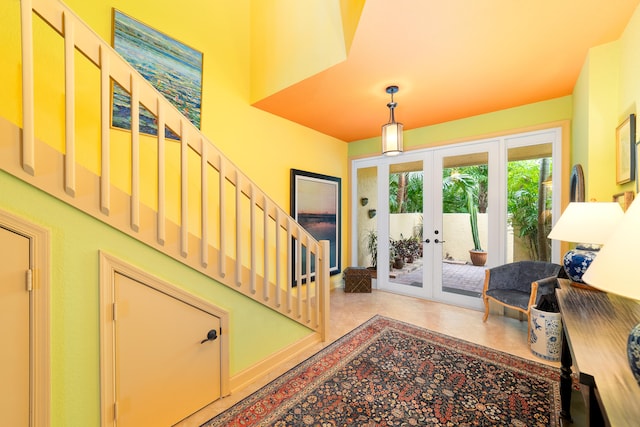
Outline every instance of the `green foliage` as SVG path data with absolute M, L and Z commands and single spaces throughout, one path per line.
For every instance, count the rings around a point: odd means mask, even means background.
M 443 169 L 442 189 L 443 193 L 443 213 L 469 213 L 467 199 L 474 196 L 468 192 L 473 192 L 477 187 L 476 182 L 473 176 L 464 172 L 458 170 L 448 169 Z
M 474 246 L 473 250 L 479 251 L 482 250 L 479 235 L 477 218 L 480 195 L 480 183 L 482 175 L 481 171 L 475 167 L 464 168 L 465 174 L 451 169 L 443 169 L 443 207 L 444 213 L 460 213 L 467 212 L 470 216 L 470 224 Z M 475 176 L 470 173 L 465 172 L 470 172 L 475 173 Z M 446 208 L 444 205 L 445 201 L 447 201 Z M 485 184 L 487 179 L 484 179 Z
M 423 206 L 423 190 L 424 180 L 422 172 L 403 172 L 399 173 L 390 174 L 389 181 L 389 199 L 390 213 L 411 213 L 422 212 Z
M 457 168 L 443 168 L 443 179 L 443 213 L 469 213 L 466 192 L 468 187 L 475 187 L 473 196 L 477 203 L 478 212 L 485 213 L 487 208 L 488 170 L 487 165 L 476 165 Z
M 367 249 L 371 257 L 371 266 L 376 269 L 377 266 L 377 250 L 378 246 L 377 239 L 377 233 L 375 229 L 370 229 L 365 236 Z
M 545 252 L 541 246 L 545 219 L 544 212 L 539 212 L 540 201 L 538 199 L 541 179 L 545 179 L 545 166 L 542 159 L 512 161 L 508 163 L 507 197 L 509 221 L 529 247 L 531 259 L 542 259 Z M 486 212 L 488 197 L 488 171 L 487 164 L 443 169 L 443 184 L 442 189 L 443 213 L 469 213 L 475 250 L 481 250 L 477 226 L 477 214 Z M 403 172 L 390 174 L 389 183 L 389 199 L 390 213 L 423 212 L 423 192 L 424 178 L 422 172 Z M 542 204 L 545 211 L 550 209 L 551 203 L 550 192 L 544 192 Z M 547 164 L 551 159 L 546 159 Z
M 400 257 L 403 260 L 410 257 L 414 258 L 418 258 L 420 255 L 421 242 L 420 242 L 417 237 L 404 238 L 402 235 L 401 238 L 397 240 L 392 241 L 391 244 L 395 251 L 396 256 Z
M 539 245 L 549 244 L 540 238 L 539 233 L 546 235 L 544 228 L 546 219 L 545 212 L 551 210 L 551 191 L 540 194 L 540 180 L 546 178 L 544 169 L 545 165 L 542 159 L 509 162 L 508 167 L 507 199 L 508 207 L 508 214 L 511 224 L 518 233 L 518 237 L 525 241 L 529 249 L 530 258 L 536 260 L 546 260 L 548 251 Z M 543 202 L 544 212 L 539 212 L 539 196 L 544 198 Z M 550 159 L 546 159 L 546 163 L 550 163 Z
M 369 253 L 371 257 L 371 267 L 375 269 L 377 268 L 378 242 L 377 231 L 374 229 L 370 229 L 367 233 L 364 238 L 366 242 L 366 246 Z M 397 257 L 397 246 L 394 240 L 390 238 L 389 241 L 389 259 L 392 260 Z

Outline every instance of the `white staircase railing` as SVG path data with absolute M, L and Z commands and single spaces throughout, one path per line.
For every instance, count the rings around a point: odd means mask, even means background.
M 23 103 L 22 145 L 15 157 L 20 168 L 1 166 L 21 178 L 220 282 L 320 333 L 324 340 L 327 329 L 329 280 L 328 242 L 319 243 L 311 236 L 230 161 L 193 125 L 104 41 L 59 0 L 21 0 Z M 34 82 L 34 18 L 43 20 L 63 38 L 64 88 L 64 152 L 55 151 L 35 138 L 36 113 Z M 82 140 L 82 144 L 99 144 L 100 173 L 91 173 L 76 161 L 77 138 L 75 132 L 76 51 L 82 53 L 99 71 L 100 121 L 95 125 L 101 127 L 99 142 Z M 112 81 L 118 84 L 131 95 L 130 159 L 114 158 L 111 152 L 110 107 Z M 138 112 L 141 104 L 156 117 L 159 129 L 169 128 L 180 137 L 179 141 L 165 140 L 164 131 L 155 136 L 156 159 L 144 158 L 144 162 L 155 162 L 158 174 L 151 179 L 141 173 L 141 143 L 138 128 Z M 141 188 L 155 188 L 158 205 L 150 207 L 141 202 Z M 129 189 L 116 188 L 112 173 L 124 170 L 130 173 Z M 51 172 L 51 167 L 41 168 L 39 163 L 46 163 L 52 155 L 62 157 L 63 170 Z M 307 266 L 316 265 L 317 272 L 304 271 L 292 265 L 293 259 L 299 260 L 304 252 Z M 180 207 L 178 220 L 168 217 L 167 206 L 178 203 Z M 170 144 L 179 144 L 179 159 L 164 155 Z M 196 169 L 188 159 L 194 155 L 200 159 Z M 169 173 L 177 168 L 179 175 Z

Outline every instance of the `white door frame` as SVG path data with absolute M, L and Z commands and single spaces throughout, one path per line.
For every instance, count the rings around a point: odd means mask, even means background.
M 115 331 L 113 319 L 114 285 L 114 274 L 119 273 L 137 281 L 192 306 L 212 314 L 220 319 L 220 324 L 222 331 L 220 338 L 220 353 L 221 397 L 230 395 L 229 334 L 229 313 L 183 290 L 101 251 L 99 255 L 100 259 L 100 365 L 101 399 L 101 426 L 116 426 L 116 415 L 115 404 L 116 400 L 114 347 Z
M 50 238 L 48 230 L 30 223 L 23 219 L 0 210 L 0 226 L 25 237 L 30 241 L 29 245 L 30 249 L 29 257 L 31 284 L 29 307 L 30 313 L 30 395 L 31 409 L 29 425 L 33 427 L 46 427 L 50 425 L 50 404 L 51 398 L 50 363 Z
M 499 243 L 504 240 L 505 228 L 500 224 L 506 224 L 506 209 L 501 209 L 501 198 L 496 195 L 505 193 L 502 189 L 507 188 L 501 173 L 498 139 L 492 139 L 483 141 L 438 148 L 433 151 L 432 186 L 433 196 L 431 205 L 434 229 L 443 230 L 442 180 L 443 161 L 446 157 L 480 153 L 488 153 L 488 169 L 489 197 L 487 211 L 489 213 L 487 250 L 488 254 L 486 267 L 497 265 L 504 259 L 504 246 Z M 481 298 L 446 292 L 442 288 L 442 255 L 441 246 L 431 243 L 434 247 L 433 264 L 433 271 L 434 281 L 438 284 L 433 286 L 433 299 L 439 301 L 479 310 L 483 309 L 483 303 Z M 448 239 L 447 235 L 440 233 L 440 239 Z M 432 241 L 439 236 L 430 236 Z M 425 209 L 427 204 L 425 198 Z

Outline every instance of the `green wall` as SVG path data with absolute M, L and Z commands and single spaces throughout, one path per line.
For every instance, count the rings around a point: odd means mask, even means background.
M 98 251 L 104 251 L 136 267 L 190 292 L 230 312 L 230 368 L 232 375 L 309 334 L 308 329 L 222 285 L 118 231 L 40 191 L 0 170 L 0 208 L 49 230 L 51 239 L 51 319 L 50 323 L 52 386 L 52 426 L 99 426 L 99 264 Z
M 492 134 L 546 124 L 563 120 L 570 120 L 572 113 L 572 96 L 563 97 L 513 108 L 453 121 L 405 131 L 404 136 L 404 149 L 408 150 L 460 140 L 476 139 L 485 135 Z M 349 157 L 380 155 L 380 136 L 355 142 L 349 144 Z

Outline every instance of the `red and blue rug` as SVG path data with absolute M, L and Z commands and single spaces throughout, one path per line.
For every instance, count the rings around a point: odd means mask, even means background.
M 497 351 L 384 317 L 376 316 L 248 397 L 206 423 L 202 427 L 229 426 L 316 426 L 321 427 L 342 426 L 557 426 L 560 407 L 559 386 L 559 369 Z

